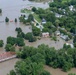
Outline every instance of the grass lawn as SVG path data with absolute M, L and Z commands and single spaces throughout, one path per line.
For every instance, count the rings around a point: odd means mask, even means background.
M 62 0 L 62 3 L 66 2 L 70 2 L 72 0 Z
M 40 16 L 34 13 L 33 15 L 35 19 L 39 22 L 41 22 L 41 19 L 38 17 Z
M 21 13 L 27 13 L 31 14 L 31 11 L 26 9 L 21 9 Z

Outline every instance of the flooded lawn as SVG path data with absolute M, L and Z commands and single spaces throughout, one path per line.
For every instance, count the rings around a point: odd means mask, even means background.
M 50 47 L 55 47 L 55 49 L 59 49 L 63 47 L 63 45 L 65 42 L 65 41 L 58 37 L 59 41 L 55 42 L 56 41 L 51 40 L 51 38 L 41 38 L 41 39 L 36 41 L 36 42 L 31 43 L 26 40 L 25 39 L 25 44 L 28 46 L 38 47 L 38 45 L 44 44 L 49 46 Z

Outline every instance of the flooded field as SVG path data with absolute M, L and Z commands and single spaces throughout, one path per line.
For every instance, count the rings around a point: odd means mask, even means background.
M 36 41 L 36 42 L 31 43 L 26 40 L 25 43 L 27 46 L 39 47 L 37 46 L 43 44 L 50 46 L 48 47 L 55 47 L 55 49 L 59 49 L 63 47 L 63 44 L 66 42 L 63 40 L 59 37 L 58 36 L 59 41 L 55 42 L 56 41 L 51 40 L 51 38 L 41 38 L 41 39 Z

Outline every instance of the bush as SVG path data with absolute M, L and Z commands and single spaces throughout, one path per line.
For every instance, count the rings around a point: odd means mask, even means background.
M 27 32 L 29 33 L 25 34 L 25 39 L 29 40 L 29 42 L 33 42 L 36 41 L 36 36 L 35 38 L 31 32 Z
M 37 10 L 34 6 L 32 9 L 33 13 L 34 12 Z
M 7 16 L 5 19 L 5 22 L 9 22 L 9 18 Z
M 23 38 L 17 37 L 16 40 L 16 44 L 19 46 L 24 46 L 25 45 L 24 40 Z
M 3 47 L 4 43 L 3 44 L 3 40 L 0 40 L 0 47 Z
M 0 13 L 2 13 L 2 9 L 0 9 Z

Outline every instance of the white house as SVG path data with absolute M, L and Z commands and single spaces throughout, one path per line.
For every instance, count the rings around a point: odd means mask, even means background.
M 74 45 L 69 43 L 66 43 L 66 45 L 70 45 L 71 48 L 74 48 Z
M 46 21 L 43 17 L 42 22 L 42 24 L 46 24 Z
M 68 35 L 60 35 L 61 38 L 65 40 L 68 39 Z
M 49 32 L 43 32 L 42 35 L 42 37 L 49 37 Z
M 60 35 L 60 31 L 56 31 L 55 33 L 58 37 Z

